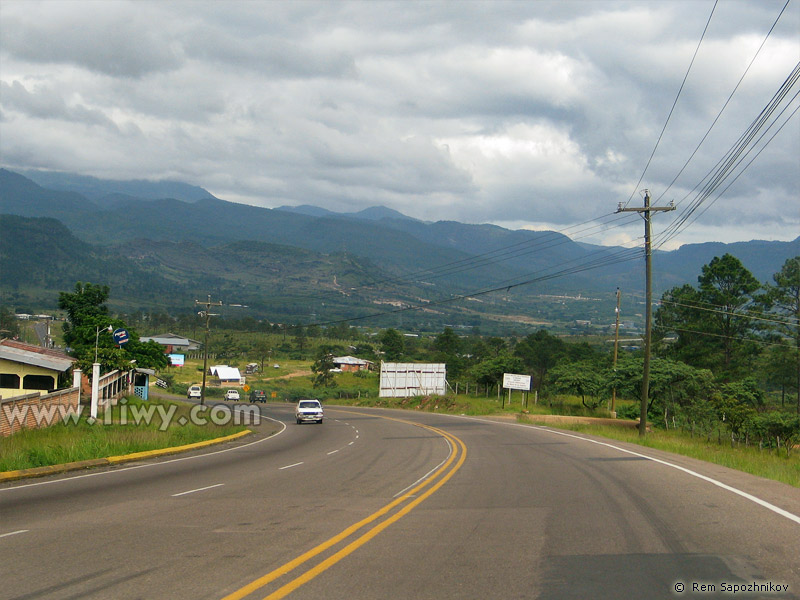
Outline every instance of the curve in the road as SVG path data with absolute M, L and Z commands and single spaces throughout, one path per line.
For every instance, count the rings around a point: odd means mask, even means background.
M 466 458 L 467 450 L 464 442 L 455 436 L 436 427 L 395 418 L 382 416 L 381 418 L 411 425 L 429 430 L 445 438 L 451 449 L 449 456 L 442 464 L 416 484 L 394 500 L 369 516 L 345 529 L 340 533 L 227 596 L 222 600 L 239 600 L 296 569 L 324 552 L 349 538 L 365 527 L 392 513 L 390 515 L 330 556 L 318 564 L 265 597 L 265 600 L 279 600 L 317 576 L 349 555 L 407 514 L 442 487 L 462 466 Z

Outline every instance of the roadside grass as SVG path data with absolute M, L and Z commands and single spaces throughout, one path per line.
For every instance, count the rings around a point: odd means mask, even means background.
M 63 423 L 40 429 L 26 429 L 4 438 L 0 438 L 0 472 L 67 463 L 184 445 L 230 435 L 247 429 L 242 425 L 215 425 L 206 417 L 207 424 L 194 424 L 190 418 L 192 405 L 160 399 L 145 402 L 136 397 L 128 397 L 126 405 L 128 412 L 128 424 L 120 424 L 122 405 L 113 406 L 111 426 L 104 424 L 105 415 L 101 413 L 94 424 L 87 423 L 88 409 L 84 408 L 78 423 Z M 152 419 L 135 424 L 130 415 L 131 407 L 146 408 L 153 405 Z M 162 421 L 161 414 L 169 414 L 174 405 L 174 413 L 165 431 L 161 431 Z M 178 423 L 181 417 L 186 419 L 185 426 Z
M 509 401 L 508 396 L 486 395 L 449 394 L 445 396 L 423 396 L 407 398 L 378 398 L 377 382 L 373 391 L 367 396 L 363 394 L 359 399 L 339 392 L 347 389 L 344 385 L 358 380 L 350 374 L 350 381 L 344 376 L 349 374 L 337 375 L 337 384 L 342 386 L 325 390 L 316 390 L 317 397 L 336 404 L 420 410 L 477 416 L 496 415 L 517 415 L 525 411 L 529 414 L 599 417 L 610 417 L 610 413 L 603 407 L 592 409 L 585 407 L 577 397 L 569 396 L 559 396 L 535 403 L 533 395 L 528 395 L 524 401 L 520 393 L 516 392 Z
M 795 487 L 800 487 L 800 449 L 795 449 L 787 458 L 785 450 L 764 449 L 760 451 L 758 447 L 746 447 L 742 445 L 732 448 L 729 443 L 718 443 L 715 439 L 710 441 L 704 436 L 691 437 L 689 433 L 678 430 L 667 430 L 655 429 L 647 434 L 645 438 L 640 438 L 637 431 L 613 426 L 558 423 L 559 424 L 537 422 L 535 415 L 519 415 L 518 422 L 545 425 L 549 428 L 554 428 L 603 437 L 661 450 L 702 460 L 762 477 L 786 483 Z

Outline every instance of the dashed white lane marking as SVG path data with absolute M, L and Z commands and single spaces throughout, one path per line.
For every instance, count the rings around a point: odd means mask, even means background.
M 17 530 L 17 531 L 0 534 L 0 538 L 11 536 L 19 534 L 28 532 L 30 530 Z
M 300 462 L 296 463 L 284 466 L 279 468 L 279 470 L 289 469 L 290 468 L 298 466 L 304 464 L 304 462 Z
M 222 483 L 218 483 L 220 484 L 216 484 L 204 487 L 178 493 L 172 495 L 172 497 L 177 497 L 186 495 L 218 487 L 225 485 Z

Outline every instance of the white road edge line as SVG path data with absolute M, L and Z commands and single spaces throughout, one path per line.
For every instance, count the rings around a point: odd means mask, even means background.
M 279 468 L 278 470 L 282 470 L 287 469 L 298 466 L 299 466 L 305 463 L 303 462 L 300 462 L 284 466 Z
M 106 471 L 102 471 L 65 477 L 60 479 L 55 479 L 13 486 L 13 487 L 0 488 L 0 493 L 37 486 L 68 482 L 81 478 L 107 475 L 124 472 L 128 470 L 152 467 L 188 460 L 192 460 L 229 452 L 239 450 L 275 438 L 287 429 L 286 424 L 278 420 L 264 415 L 260 415 L 264 419 L 274 421 L 282 425 L 282 429 L 273 435 L 242 445 L 206 453 L 149 463 L 140 464 L 136 464 L 126 467 Z
M 29 530 L 17 530 L 17 531 L 0 534 L 0 538 L 11 536 L 23 533 L 29 532 Z
M 177 497 L 214 488 L 219 487 L 224 485 L 223 483 L 219 483 L 201 488 L 191 490 L 175 494 L 172 494 L 172 497 Z
M 541 426 L 512 423 L 502 423 L 480 418 L 474 419 L 482 422 L 530 428 L 587 442 L 617 450 L 623 453 L 642 458 L 670 467 L 710 483 L 753 502 L 800 525 L 800 516 L 794 514 L 757 497 L 700 473 L 670 462 L 620 447 L 612 444 L 591 439 Z

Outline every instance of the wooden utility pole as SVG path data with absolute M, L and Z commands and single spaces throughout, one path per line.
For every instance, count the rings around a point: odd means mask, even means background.
M 205 310 L 201 311 L 198 313 L 201 317 L 205 317 L 206 322 L 205 327 L 204 352 L 204 359 L 202 385 L 200 405 L 204 405 L 206 388 L 207 377 L 208 347 L 208 342 L 210 323 L 210 317 L 219 315 L 210 313 L 211 307 L 214 306 L 222 306 L 222 301 L 214 302 L 211 301 L 211 295 L 209 294 L 206 302 L 196 300 L 195 305 L 205 306 Z
M 616 376 L 618 354 L 619 328 L 620 314 L 620 291 L 617 287 L 616 294 L 616 307 L 615 311 L 616 315 L 615 322 L 615 335 L 613 361 L 613 371 L 615 376 Z M 616 382 L 612 388 L 611 410 L 610 408 L 612 418 L 616 418 Z
M 646 273 L 646 304 L 643 376 L 642 381 L 642 390 L 640 410 L 639 437 L 646 437 L 646 426 L 647 408 L 649 396 L 649 379 L 651 344 L 652 298 L 652 267 L 651 244 L 651 212 L 663 212 L 675 210 L 674 205 L 662 207 L 650 207 L 650 193 L 645 189 L 644 208 L 623 208 L 621 204 L 616 212 L 637 212 L 643 216 L 645 225 L 645 251 Z

